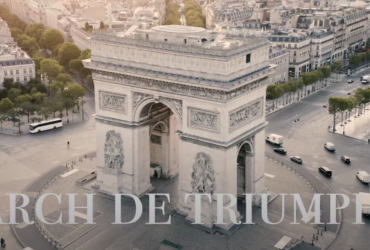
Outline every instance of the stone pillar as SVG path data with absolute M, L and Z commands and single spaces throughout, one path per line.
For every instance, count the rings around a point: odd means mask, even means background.
M 262 130 L 256 134 L 254 140 L 254 165 L 253 170 L 254 168 L 253 183 L 253 193 L 255 194 L 253 203 L 256 205 L 260 204 L 261 198 L 259 194 L 266 193 L 265 184 L 265 139 L 265 130 Z
M 180 145 L 181 141 L 177 132 L 179 129 L 179 123 L 176 118 L 174 114 L 172 114 L 169 118 L 169 140 L 168 138 L 169 146 L 169 150 L 168 148 L 169 155 L 168 160 L 169 158 L 168 167 L 168 172 L 164 175 L 169 178 L 179 175 L 179 168 L 180 160 L 179 162 L 180 152 Z

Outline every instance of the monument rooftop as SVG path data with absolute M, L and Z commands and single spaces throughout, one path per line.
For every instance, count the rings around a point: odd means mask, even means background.
M 221 57 L 225 57 L 234 56 L 240 53 L 244 53 L 249 50 L 251 51 L 264 46 L 268 45 L 269 42 L 266 38 L 251 36 L 244 38 L 239 38 L 229 37 L 226 35 L 216 31 L 207 30 L 203 28 L 175 25 L 170 25 L 166 26 L 157 26 L 150 29 L 138 29 L 138 26 L 134 26 L 127 30 L 105 30 L 93 32 L 92 39 L 104 42 L 110 42 L 135 46 L 140 47 L 168 50 L 176 52 L 182 52 L 194 54 Z

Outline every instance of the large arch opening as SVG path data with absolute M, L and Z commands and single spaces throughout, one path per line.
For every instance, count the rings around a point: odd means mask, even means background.
M 180 123 L 178 115 L 173 112 L 168 106 L 160 102 L 149 102 L 141 106 L 143 107 L 138 110 L 139 113 L 138 122 L 142 124 L 141 127 L 148 127 L 142 131 L 146 131 L 148 135 L 143 137 L 147 142 L 143 141 L 143 144 L 149 145 L 147 152 L 141 152 L 143 158 L 149 159 L 146 162 L 147 166 L 143 166 L 146 170 L 148 175 L 150 178 L 150 182 L 156 192 L 165 192 L 176 195 L 178 184 L 179 162 L 179 153 L 180 141 L 177 132 L 180 128 Z M 166 181 L 171 177 L 171 182 Z
M 253 182 L 252 184 L 253 176 L 253 157 L 254 157 L 252 144 L 249 142 L 244 142 L 239 149 L 237 159 L 237 196 L 243 198 L 243 194 L 246 193 L 253 193 Z

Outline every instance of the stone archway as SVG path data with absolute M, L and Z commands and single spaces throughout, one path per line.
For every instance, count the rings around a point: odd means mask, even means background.
M 254 148 L 252 142 L 248 140 L 244 142 L 240 145 L 238 149 L 237 162 L 237 195 L 238 197 L 242 197 L 244 193 L 252 193 L 254 192 L 253 187 L 253 179 L 254 172 L 253 174 L 254 164 Z

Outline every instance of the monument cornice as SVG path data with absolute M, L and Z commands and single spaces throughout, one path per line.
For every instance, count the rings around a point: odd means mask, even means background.
M 268 83 L 268 76 L 271 72 L 265 73 L 261 73 L 259 77 L 257 76 L 252 82 L 248 82 L 246 78 L 239 80 L 239 86 L 237 86 L 232 89 L 218 89 L 201 85 L 192 85 L 184 83 L 178 83 L 171 81 L 158 79 L 148 76 L 142 76 L 132 75 L 129 73 L 114 72 L 104 69 L 89 67 L 93 72 L 93 79 L 112 83 L 144 89 L 164 92 L 181 96 L 193 97 L 206 100 L 226 103 L 226 102 L 266 86 Z

